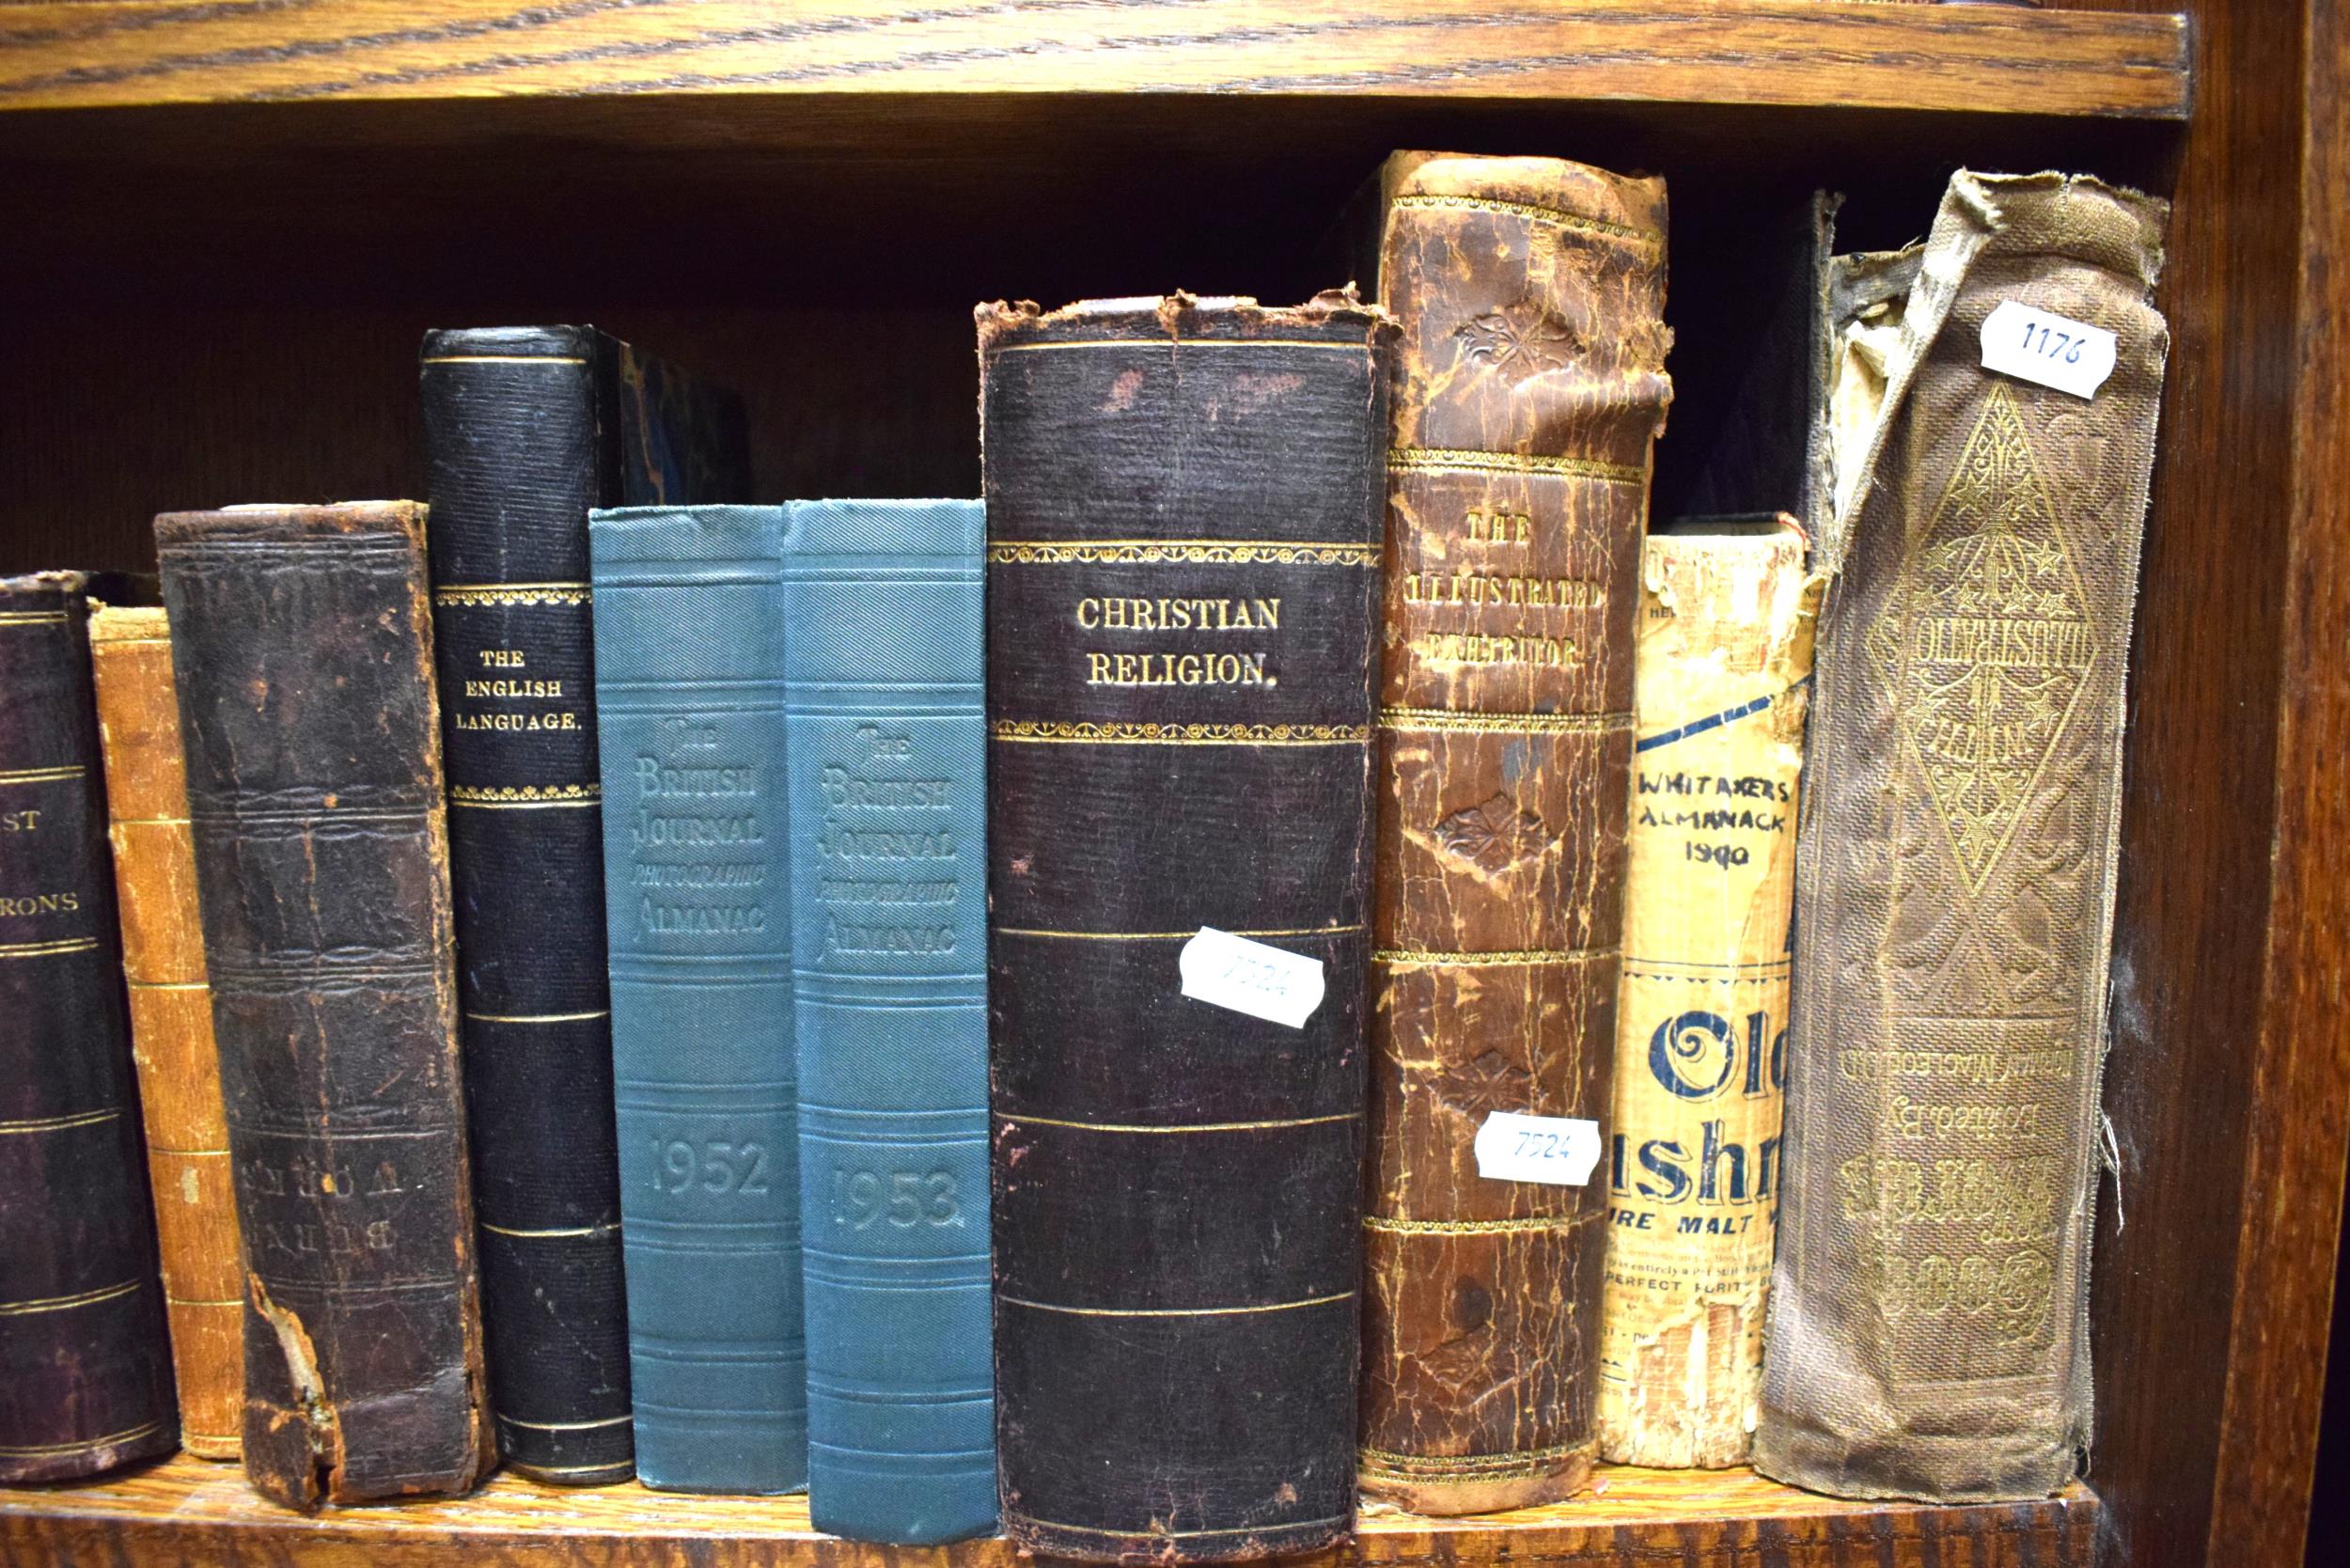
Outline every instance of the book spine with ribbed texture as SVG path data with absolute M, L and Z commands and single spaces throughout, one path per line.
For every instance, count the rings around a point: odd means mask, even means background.
M 243 1280 L 217 1055 L 215 1050 L 170 644 L 164 608 L 92 606 L 89 630 L 132 1024 L 184 1447 L 200 1457 L 235 1460 L 241 1453 Z
M 1390 483 L 1383 698 L 1362 1477 L 1367 1491 L 1424 1513 L 1477 1513 L 1555 1500 L 1583 1484 L 1591 1463 L 1606 1187 L 1485 1176 L 1476 1152 L 1480 1129 L 1498 1112 L 1591 1125 L 1605 1120 L 1614 1046 L 1633 695 L 1632 632 L 1653 447 L 1670 391 L 1664 372 L 1665 186 L 1553 159 L 1493 159 L 1403 153 L 1387 165 L 1379 290 L 1402 326 Z
M 627 1480 L 633 1458 L 612 1089 L 587 532 L 588 510 L 619 498 L 600 359 L 609 348 L 591 329 L 554 327 L 433 332 L 423 344 L 421 372 L 436 655 L 446 746 L 462 1020 L 493 1402 L 505 1463 L 532 1477 L 567 1485 Z
M 85 581 L 78 572 L 0 578 L 0 1483 L 67 1482 L 172 1450 L 179 1435 L 149 1187 L 142 1154 L 87 635 Z
M 599 510 L 590 520 L 614 1070 L 638 1477 L 650 1485 L 681 1490 L 779 1494 L 803 1488 L 807 1475 L 807 1389 L 803 1333 L 784 702 L 786 516 L 776 508 L 716 508 Z
M 1092 1560 L 1213 1561 L 1328 1547 L 1352 1532 L 1371 833 L 1370 745 L 1390 325 L 1343 294 L 1291 309 L 1180 296 L 1069 306 L 982 306 L 979 315 L 987 523 L 993 1173 L 998 1434 L 1004 1529 L 1024 1549 Z M 1191 971 L 1203 983 L 1274 971 L 1323 988 L 1308 1012 L 1270 1017 L 1185 994 L 1184 956 L 1204 927 L 1279 951 Z
M 316 507 L 267 506 L 159 516 L 155 528 L 169 623 L 215 1035 L 246 1266 L 244 1467 L 257 1490 L 300 1508 L 467 1491 L 495 1462 L 483 1358 L 456 1009 L 454 953 L 422 507 L 406 501 Z
M 808 1388 L 810 1515 L 816 1529 L 853 1539 L 924 1545 L 994 1532 L 996 1520 L 987 1202 L 982 508 L 977 500 L 796 502 L 785 571 L 790 799 Z

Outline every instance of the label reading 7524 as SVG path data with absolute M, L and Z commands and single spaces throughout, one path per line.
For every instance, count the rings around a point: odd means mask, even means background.
M 1577 1186 L 1587 1184 L 1602 1152 L 1596 1121 L 1499 1111 L 1489 1114 L 1475 1137 L 1473 1147 L 1480 1178 Z

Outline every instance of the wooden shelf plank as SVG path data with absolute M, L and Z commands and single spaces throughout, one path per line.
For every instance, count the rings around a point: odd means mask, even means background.
M 700 1568 L 774 1564 L 823 1568 L 1025 1568 L 1001 1538 L 931 1551 L 855 1545 L 809 1529 L 805 1497 L 737 1498 L 655 1493 L 637 1486 L 563 1490 L 500 1474 L 468 1498 L 304 1516 L 266 1504 L 245 1486 L 240 1468 L 180 1456 L 130 1474 L 78 1486 L 0 1492 L 0 1560 L 106 1561 L 136 1568 L 178 1562 L 255 1561 L 293 1568 L 366 1563 L 378 1568 L 444 1568 L 462 1552 L 494 1552 L 499 1568 L 650 1563 L 689 1559 Z M 1758 1561 L 1794 1568 L 1864 1560 L 1892 1568 L 1935 1563 L 2090 1568 L 2099 1509 L 2085 1487 L 2039 1503 L 1948 1508 L 1847 1501 L 1798 1493 L 1743 1471 L 1677 1472 L 1602 1467 L 1598 1495 L 1574 1502 L 1472 1519 L 1435 1520 L 1388 1511 L 1366 1512 L 1355 1545 L 1317 1559 L 1318 1563 L 1416 1568 L 1500 1561 L 1590 1564 L 1653 1564 L 1661 1553 L 1678 1568 L 1749 1568 Z
M 150 0 L 79 0 L 0 7 L 0 107 L 22 109 L 292 100 L 364 101 L 598 94 L 1178 93 L 1361 94 L 1917 109 L 2184 119 L 2190 102 L 2186 24 L 2181 16 L 1818 0 L 1012 0 L 1009 4 L 930 6 L 904 0 L 818 0 L 786 9 L 757 0 L 577 0 L 552 6 L 504 0 L 342 0 L 326 5 L 156 5 Z

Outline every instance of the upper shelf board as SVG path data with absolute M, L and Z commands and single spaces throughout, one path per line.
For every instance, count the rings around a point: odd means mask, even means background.
M 783 8 L 760 0 L 583 0 L 525 5 L 489 0 L 75 0 L 0 6 L 0 109 L 32 109 L 315 100 L 363 101 L 643 94 L 1265 93 L 1750 104 L 2185 119 L 2191 103 L 2187 26 L 2182 16 L 1848 0 L 1030 0 L 934 5 L 894 0 L 822 0 Z

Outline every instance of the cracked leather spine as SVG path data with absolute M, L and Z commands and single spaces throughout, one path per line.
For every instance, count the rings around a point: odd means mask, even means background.
M 406 501 L 164 514 L 155 521 L 185 753 L 188 796 L 238 1215 L 245 1247 L 243 1454 L 248 1480 L 266 1497 L 296 1508 L 467 1491 L 495 1461 L 484 1374 L 455 1002 L 454 943 L 421 506 Z
M 241 1454 L 243 1281 L 201 928 L 166 614 L 160 606 L 117 607 L 92 604 L 88 631 L 104 760 L 132 1030 L 184 1448 L 199 1457 L 232 1460 Z
M 810 1519 L 818 1529 L 854 1540 L 926 1545 L 993 1533 L 996 1521 L 988 1229 L 982 561 L 983 508 L 972 500 L 794 502 L 785 572 L 791 880 L 808 1390 Z
M 1383 171 L 1380 297 L 1401 325 L 1389 480 L 1378 830 L 1361 1469 L 1366 1491 L 1426 1513 L 1455 1514 L 1525 1506 L 1569 1495 L 1586 1482 L 1596 1446 L 1594 1401 L 1606 1189 L 1480 1178 L 1472 1145 L 1485 1117 L 1502 1111 L 1605 1121 L 1613 1057 L 1632 735 L 1634 621 L 1653 447 L 1667 408 L 1664 185 L 1559 161 L 1402 153 Z
M 488 1358 L 500 1448 L 509 1467 L 560 1485 L 626 1481 L 634 1467 L 611 1061 L 587 518 L 590 509 L 660 500 L 729 500 L 741 492 L 739 426 L 723 396 L 592 326 L 542 326 L 432 331 L 419 353 L 437 664 L 443 714 L 461 1012 Z
M 2073 1479 L 2092 1436 L 2089 1285 L 2121 801 L 2125 678 L 2169 330 L 2153 301 L 2168 205 L 2084 177 L 1978 175 L 1955 173 L 1927 242 L 1903 255 L 1837 259 L 1837 509 L 1815 557 L 1825 579 L 1797 856 L 1785 1168 L 1754 1465 L 1767 1476 L 1836 1496 L 1972 1502 L 2047 1496 Z M 2113 368 L 2087 398 L 1983 368 L 1987 326 L 2009 305 L 2057 315 L 2040 337 L 2059 349 L 2076 322 L 2114 335 Z
M 997 1421 L 1003 1527 L 1022 1548 L 1087 1560 L 1214 1561 L 1328 1547 L 1353 1531 L 1361 1156 L 1371 847 L 1370 746 L 1390 323 L 1344 295 L 1289 310 L 1183 296 L 1069 306 L 979 308 L 988 559 L 990 997 Z M 1240 933 L 1320 962 L 1325 998 L 1298 1029 L 1182 996 L 1178 956 L 1203 925 Z
M 648 1485 L 674 1490 L 773 1494 L 803 1490 L 807 1481 L 807 1399 L 801 1266 L 784 682 L 786 514 L 777 508 L 712 507 L 597 510 L 590 520 L 615 1090 L 638 1477 Z
M 0 1483 L 67 1482 L 170 1451 L 179 1440 L 163 1299 L 140 1137 L 87 639 L 85 578 L 74 572 L 0 578 Z

